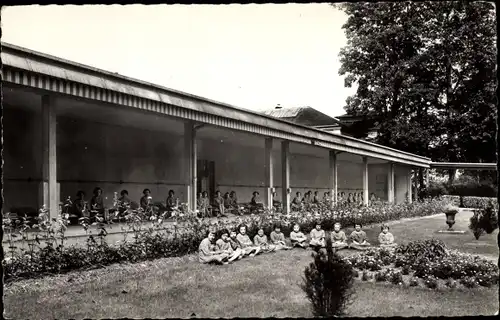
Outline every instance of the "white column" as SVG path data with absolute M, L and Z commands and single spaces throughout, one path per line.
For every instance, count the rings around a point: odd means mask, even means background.
M 408 196 L 407 201 L 411 203 L 412 201 L 412 170 L 411 167 L 408 171 L 407 178 L 407 192 Z
M 365 206 L 368 205 L 369 201 L 368 179 L 368 159 L 367 157 L 363 157 L 363 177 L 362 181 L 363 187 L 363 203 Z
M 389 163 L 388 166 L 387 191 L 388 197 L 388 201 L 389 203 L 393 203 L 395 202 L 394 191 L 395 190 L 394 186 L 394 165 L 393 163 Z
M 57 112 L 54 98 L 45 94 L 42 98 L 42 108 L 41 112 L 42 120 L 42 182 L 40 195 L 40 202 L 48 208 L 49 212 L 50 218 L 57 218 L 59 211 L 59 199 L 57 177 Z
M 428 169 L 424 169 L 424 180 L 426 181 L 424 181 L 426 189 L 429 185 L 429 174 L 430 168 L 426 168 Z
M 265 202 L 266 206 L 270 209 L 273 207 L 272 190 L 274 186 L 273 167 L 274 167 L 273 162 L 272 150 L 273 144 L 273 138 L 266 138 L 265 141 L 265 185 L 266 189 Z
M 287 192 L 290 187 L 290 158 L 289 141 L 282 141 L 281 146 L 281 155 L 282 177 L 282 195 L 283 213 L 286 214 L 290 213 L 290 194 Z
M 330 176 L 330 189 L 332 204 L 336 204 L 337 202 L 338 186 L 337 165 L 337 155 L 335 150 L 330 150 L 329 153 Z
M 196 131 L 192 122 L 187 122 L 184 126 L 184 153 L 185 175 L 186 195 L 187 203 L 189 210 L 196 211 L 197 183 L 197 152 L 196 135 Z

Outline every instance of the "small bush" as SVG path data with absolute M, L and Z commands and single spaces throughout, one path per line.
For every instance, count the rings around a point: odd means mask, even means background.
M 358 271 L 354 269 L 353 270 L 353 276 L 354 278 L 358 278 L 359 276 L 359 271 Z
M 368 281 L 370 279 L 369 276 L 368 272 L 367 271 L 363 271 L 361 280 L 364 281 Z
M 375 273 L 375 280 L 378 282 L 383 282 L 387 281 L 387 276 L 386 272 L 382 271 L 379 271 Z
M 437 288 L 438 284 L 438 279 L 432 276 L 428 276 L 428 277 L 424 279 L 424 284 L 425 282 L 426 287 L 433 289 Z
M 477 240 L 485 233 L 490 234 L 495 231 L 498 227 L 498 217 L 496 211 L 492 202 L 490 202 L 484 209 L 475 212 L 473 216 L 470 220 L 469 228 L 472 232 Z
M 389 280 L 391 283 L 396 285 L 404 283 L 403 282 L 403 278 L 401 273 L 399 272 L 392 272 L 394 273 L 390 274 L 390 278 Z
M 445 285 L 450 288 L 456 288 L 457 286 L 457 284 L 455 280 L 451 279 L 447 279 L 445 282 Z
M 412 277 L 409 281 L 409 285 L 412 287 L 418 286 L 419 284 L 418 280 L 419 279 L 415 278 Z
M 473 288 L 477 286 L 477 283 L 475 278 L 473 277 L 465 277 L 461 279 L 460 278 L 460 283 L 467 288 Z
M 332 251 L 331 240 L 327 238 L 327 254 L 320 253 L 314 255 L 314 261 L 305 269 L 303 283 L 301 287 L 306 294 L 312 305 L 312 309 L 314 316 L 325 317 L 329 317 L 342 315 L 354 292 L 352 286 L 354 281 L 353 276 L 353 267 Z
M 405 264 L 402 268 L 402 274 L 405 275 L 409 275 L 410 273 L 410 267 L 406 265 Z

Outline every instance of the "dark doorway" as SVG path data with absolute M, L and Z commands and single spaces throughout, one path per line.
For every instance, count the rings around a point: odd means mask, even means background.
M 197 160 L 197 192 L 199 193 L 207 190 L 210 201 L 211 203 L 214 197 L 215 189 L 215 162 L 207 160 Z

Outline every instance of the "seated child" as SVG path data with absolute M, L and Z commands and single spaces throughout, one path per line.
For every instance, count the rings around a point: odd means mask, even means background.
M 321 224 L 318 222 L 315 229 L 311 230 L 310 234 L 311 240 L 309 244 L 310 244 L 310 246 L 316 249 L 323 248 L 326 246 L 325 237 L 325 231 L 321 229 Z
M 285 237 L 283 233 L 281 232 L 280 227 L 279 225 L 276 225 L 274 231 L 272 231 L 270 235 L 271 243 L 276 246 L 276 250 L 288 250 L 293 248 L 289 246 L 288 246 L 285 241 Z
M 263 228 L 259 228 L 258 233 L 254 238 L 254 245 L 260 247 L 263 253 L 267 253 L 272 252 L 276 250 L 276 246 L 272 244 L 269 244 L 268 241 L 267 237 L 264 232 Z
M 300 226 L 296 223 L 293 228 L 293 230 L 290 234 L 290 238 L 292 245 L 292 247 L 299 247 L 304 248 L 304 249 L 308 247 L 307 241 L 307 237 L 301 232 L 300 231 Z
M 263 204 L 260 200 L 259 197 L 259 193 L 258 191 L 254 191 L 250 202 L 250 209 L 251 213 L 259 213 L 259 211 L 264 209 L 264 205 Z
M 387 225 L 382 225 L 381 229 L 381 233 L 380 233 L 378 238 L 380 245 L 380 247 L 387 248 L 393 248 L 397 246 L 397 245 L 394 241 L 394 237 L 389 231 L 389 226 Z
M 213 242 L 215 238 L 215 234 L 213 231 L 209 231 L 208 236 L 202 240 L 199 246 L 199 261 L 202 263 L 210 263 L 223 264 L 227 264 L 229 255 L 224 252 L 216 250 L 216 247 Z
M 348 248 L 349 246 L 347 242 L 347 238 L 345 234 L 341 229 L 341 227 L 340 223 L 335 223 L 334 225 L 334 229 L 331 233 L 331 235 L 332 247 L 337 250 Z
M 236 230 L 232 230 L 230 231 L 229 242 L 233 250 L 237 250 L 240 249 L 242 253 L 241 254 L 242 257 L 246 257 L 244 256 L 248 254 L 243 249 L 241 245 L 237 239 L 237 232 Z
M 231 244 L 229 236 L 229 231 L 225 229 L 221 235 L 221 238 L 216 241 L 216 246 L 218 251 L 221 251 L 228 254 L 229 255 L 228 260 L 229 264 L 230 263 L 235 260 L 238 259 L 238 260 L 242 258 L 244 254 L 242 249 L 240 248 L 233 249 L 233 248 Z
M 360 223 L 356 223 L 355 226 L 355 230 L 351 233 L 350 238 L 352 242 L 350 246 L 350 248 L 356 249 L 359 250 L 364 250 L 370 247 L 370 243 L 367 241 L 367 237 L 365 232 L 362 229 L 362 227 Z
M 303 207 L 301 199 L 301 193 L 299 192 L 297 192 L 296 195 L 292 201 L 291 205 L 291 209 L 294 211 L 298 211 Z
M 254 246 L 253 242 L 251 241 L 249 236 L 246 233 L 246 226 L 243 225 L 239 227 L 239 232 L 240 232 L 236 237 L 236 238 L 245 254 L 246 255 L 250 255 L 248 256 L 252 257 L 258 254 L 261 250 L 259 246 Z

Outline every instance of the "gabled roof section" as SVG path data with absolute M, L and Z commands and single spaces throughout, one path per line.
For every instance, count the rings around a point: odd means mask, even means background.
M 327 115 L 311 107 L 307 106 L 305 107 L 283 108 L 267 110 L 262 113 L 277 118 L 282 118 L 297 124 L 314 127 L 319 126 L 339 125 L 342 123 L 337 119 Z

